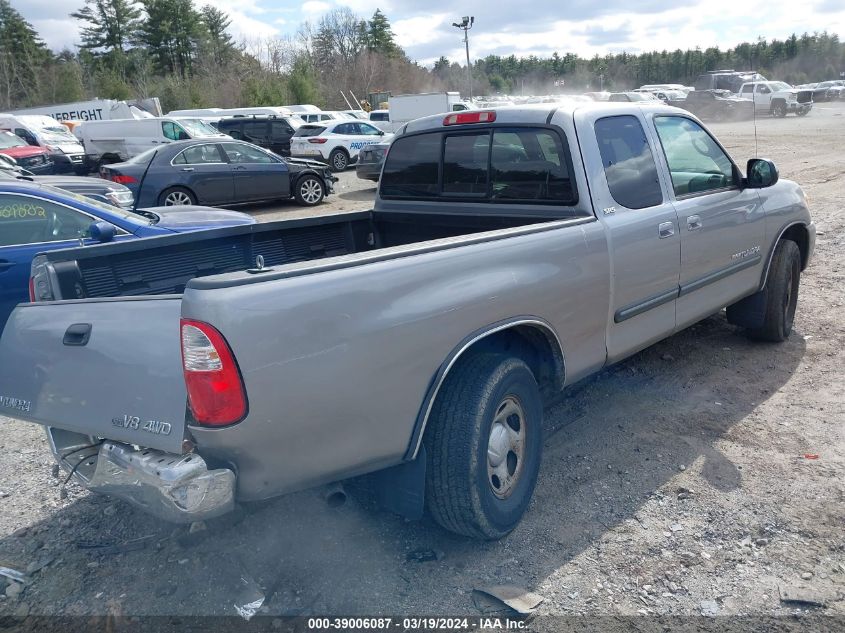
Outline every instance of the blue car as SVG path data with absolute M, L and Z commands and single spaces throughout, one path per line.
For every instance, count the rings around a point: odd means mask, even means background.
M 83 196 L 42 184 L 16 181 L 0 182 L 0 332 L 13 309 L 17 304 L 28 300 L 30 268 L 33 257 L 39 252 L 115 240 L 143 238 L 197 230 L 255 223 L 255 218 L 243 213 L 206 207 L 156 207 L 134 211 L 118 208 Z

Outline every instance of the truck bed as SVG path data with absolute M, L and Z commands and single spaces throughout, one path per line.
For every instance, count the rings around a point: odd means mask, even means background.
M 368 211 L 227 228 L 134 241 L 52 251 L 39 257 L 51 263 L 55 272 L 53 283 L 54 299 L 79 299 L 107 297 L 181 294 L 191 279 L 256 268 L 259 254 L 268 268 L 444 238 L 551 221 L 549 217 L 404 213 Z

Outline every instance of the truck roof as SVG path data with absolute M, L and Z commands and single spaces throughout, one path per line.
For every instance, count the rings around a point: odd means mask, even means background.
M 571 117 L 578 111 L 588 110 L 593 111 L 606 112 L 608 116 L 634 113 L 645 111 L 657 111 L 666 113 L 679 112 L 689 115 L 686 110 L 664 105 L 659 100 L 638 102 L 563 102 L 555 104 L 540 104 L 515 107 L 507 106 L 454 113 L 443 113 L 422 118 L 409 122 L 405 127 L 406 133 L 437 129 L 445 127 L 444 120 L 447 116 L 458 114 L 480 114 L 484 112 L 496 112 L 496 123 L 525 123 L 546 124 L 558 113 Z

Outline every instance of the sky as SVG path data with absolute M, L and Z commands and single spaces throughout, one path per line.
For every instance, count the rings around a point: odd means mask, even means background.
M 442 55 L 464 64 L 463 33 L 451 25 L 465 15 L 475 16 L 474 26 L 469 33 L 471 59 L 491 54 L 547 57 L 556 51 L 562 55 L 570 51 L 585 57 L 625 51 L 633 53 L 655 50 L 714 46 L 725 48 L 760 37 L 784 39 L 792 33 L 826 31 L 845 37 L 845 0 L 685 0 L 640 0 L 637 4 L 628 0 L 537 0 L 525 5 L 518 1 L 502 2 L 427 0 L 304 0 L 194 0 L 197 7 L 208 3 L 227 12 L 233 21 L 230 30 L 236 40 L 257 40 L 294 34 L 303 21 L 317 22 L 324 13 L 342 5 L 368 19 L 378 7 L 389 18 L 397 41 L 410 58 L 428 67 Z M 72 48 L 79 42 L 78 23 L 67 15 L 82 5 L 84 0 L 11 0 L 11 4 L 33 25 L 51 49 Z

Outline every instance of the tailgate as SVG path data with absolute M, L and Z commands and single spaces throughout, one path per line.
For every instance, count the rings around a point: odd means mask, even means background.
M 180 327 L 181 296 L 124 299 L 113 299 L 27 304 L 19 306 L 8 320 L 0 340 L 0 414 L 59 428 L 181 454 L 185 422 L 187 397 L 181 362 Z

